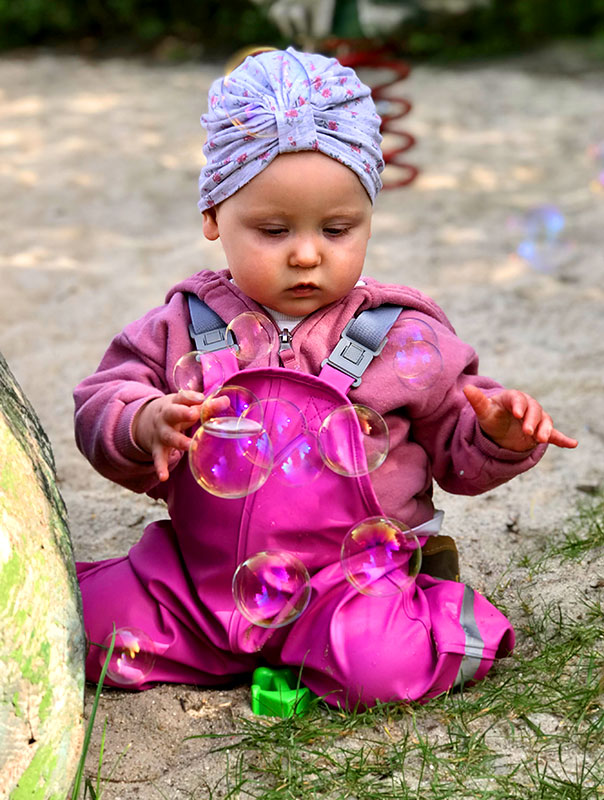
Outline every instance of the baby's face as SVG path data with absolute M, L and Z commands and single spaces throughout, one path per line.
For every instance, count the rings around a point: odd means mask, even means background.
M 371 232 L 372 204 L 354 171 L 327 156 L 316 152 L 281 154 L 262 172 L 215 209 L 204 212 L 204 233 L 208 239 L 221 239 L 230 271 L 237 286 L 258 303 L 285 314 L 303 316 L 340 298 L 350 291 L 360 277 Z

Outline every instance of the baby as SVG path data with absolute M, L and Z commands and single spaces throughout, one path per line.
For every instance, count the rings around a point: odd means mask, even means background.
M 262 664 L 302 669 L 302 682 L 333 704 L 345 707 L 379 701 L 428 699 L 462 682 L 479 680 L 513 645 L 513 627 L 497 609 L 449 572 L 428 568 L 430 552 L 452 549 L 447 537 L 438 536 L 442 515 L 432 507 L 432 481 L 455 494 L 485 493 L 538 463 L 548 443 L 571 449 L 578 442 L 559 432 L 535 398 L 478 375 L 478 359 L 472 348 L 458 339 L 441 308 L 419 291 L 362 276 L 374 202 L 381 185 L 380 122 L 367 87 L 337 60 L 289 49 L 253 55 L 210 89 L 204 166 L 199 180 L 204 236 L 222 243 L 229 269 L 220 272 L 202 271 L 171 288 L 164 303 L 116 335 L 95 373 L 75 388 L 77 445 L 100 473 L 123 486 L 166 501 L 170 518 L 150 524 L 127 556 L 78 566 L 87 634 L 92 643 L 102 643 L 114 627 L 141 629 L 155 654 L 151 671 L 128 685 L 143 689 L 160 680 L 208 686 L 224 684 Z M 196 303 L 209 311 L 213 335 L 244 311 L 266 314 L 279 335 L 269 354 L 257 354 L 238 372 L 231 355 L 224 358 L 225 382 L 245 387 L 259 397 L 293 401 L 304 413 L 311 441 L 328 415 L 344 404 L 361 404 L 379 413 L 387 424 L 390 446 L 384 463 L 369 474 L 343 475 L 325 468 L 313 483 L 284 487 L 273 473 L 255 493 L 229 500 L 203 490 L 193 479 L 186 455 L 198 425 L 224 412 L 226 399 L 178 389 L 173 370 L 182 355 L 194 349 Z M 395 519 L 417 536 L 427 557 L 414 582 L 386 597 L 357 591 L 341 570 L 340 551 L 345 534 L 365 519 Z M 269 550 L 296 555 L 310 573 L 308 606 L 285 626 L 252 625 L 233 600 L 232 578 L 249 555 Z M 437 342 L 438 372 L 424 391 L 395 375 L 393 347 L 410 321 L 429 324 Z M 87 659 L 88 678 L 98 679 L 105 651 L 93 644 Z M 379 346 L 369 345 L 355 333 L 361 323 L 379 331 Z M 230 354 L 224 339 L 215 354 Z M 361 369 L 350 353 L 363 353 Z

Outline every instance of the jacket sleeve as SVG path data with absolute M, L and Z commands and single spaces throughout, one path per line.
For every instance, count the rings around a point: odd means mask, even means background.
M 465 386 L 471 384 L 477 386 L 489 397 L 503 391 L 503 387 L 492 379 L 478 375 L 478 358 L 474 350 L 443 326 L 438 326 L 438 344 L 443 360 L 442 374 L 436 386 L 425 392 L 416 392 L 409 405 L 412 437 L 427 453 L 431 462 L 433 477 L 442 488 L 450 493 L 472 495 L 488 491 L 529 469 L 539 461 L 546 449 L 546 445 L 538 445 L 529 451 L 518 452 L 500 447 L 482 432 L 473 410 L 462 391 Z
M 81 382 L 74 390 L 75 412 L 75 434 L 78 447 L 98 472 L 107 478 L 136 492 L 150 492 L 158 483 L 151 456 L 137 446 L 132 437 L 132 425 L 135 414 L 144 404 L 175 390 L 169 375 L 178 356 L 192 349 L 187 332 L 188 316 L 183 295 L 178 294 L 173 296 L 168 304 L 149 312 L 141 319 L 128 325 L 111 343 L 95 373 Z M 170 463 L 170 469 L 181 459 L 179 454 Z

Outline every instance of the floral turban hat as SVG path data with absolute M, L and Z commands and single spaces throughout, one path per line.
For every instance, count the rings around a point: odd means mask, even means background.
M 214 81 L 210 89 L 208 113 L 200 118 L 207 131 L 207 140 L 203 149 L 206 161 L 199 178 L 200 199 L 198 205 L 202 212 L 232 195 L 269 165 L 278 154 L 302 151 L 318 151 L 337 160 L 355 172 L 373 202 L 382 185 L 379 173 L 385 168 L 381 150 L 380 121 L 368 87 L 360 81 L 353 70 L 343 66 L 334 58 L 297 51 L 290 47 L 285 51 L 270 51 L 251 56 L 224 78 Z

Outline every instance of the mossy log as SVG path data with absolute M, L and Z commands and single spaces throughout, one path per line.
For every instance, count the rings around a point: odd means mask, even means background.
M 12 800 L 66 800 L 74 776 L 82 745 L 83 731 L 84 655 L 85 643 L 79 593 L 65 506 L 57 486 L 51 446 L 35 412 L 0 353 L 0 797 Z

